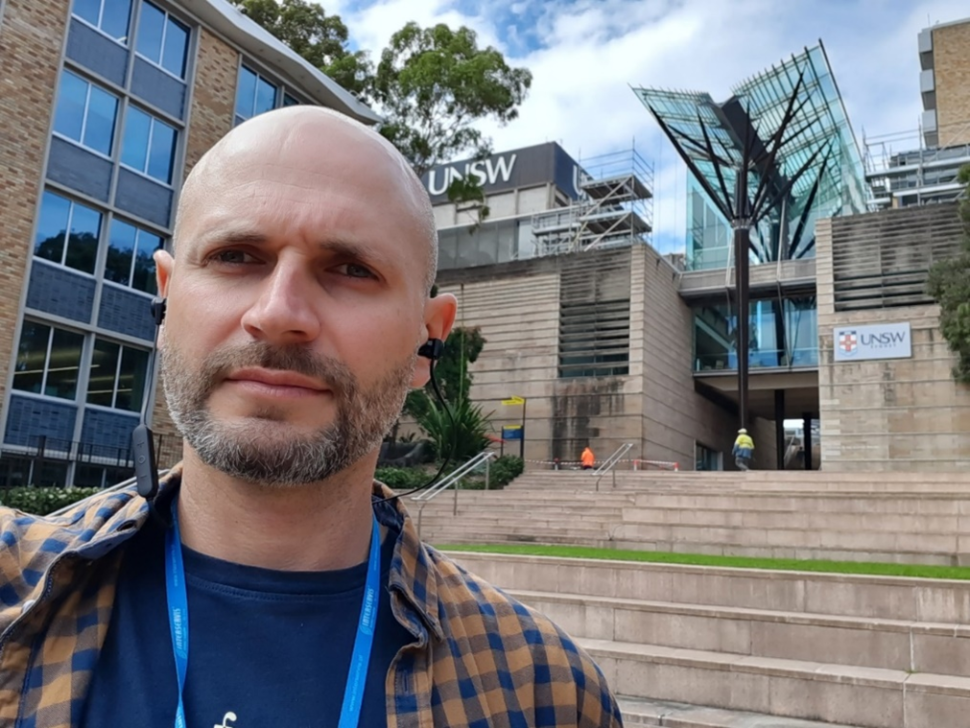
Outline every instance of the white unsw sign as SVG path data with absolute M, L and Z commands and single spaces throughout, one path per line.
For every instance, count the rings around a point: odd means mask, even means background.
M 904 323 L 839 327 L 834 329 L 833 339 L 834 347 L 834 361 L 839 362 L 885 359 L 912 358 L 912 341 L 910 323 Z
M 516 160 L 516 154 L 509 155 L 464 163 L 464 169 L 453 166 L 431 170 L 428 177 L 428 191 L 431 196 L 444 194 L 455 179 L 463 179 L 469 176 L 476 177 L 480 186 L 492 185 L 499 181 L 507 183 L 510 179 Z

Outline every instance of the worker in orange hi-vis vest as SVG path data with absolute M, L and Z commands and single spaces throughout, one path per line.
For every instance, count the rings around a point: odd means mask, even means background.
M 581 462 L 583 471 L 593 469 L 595 462 L 595 457 L 593 452 L 588 445 L 581 454 Z

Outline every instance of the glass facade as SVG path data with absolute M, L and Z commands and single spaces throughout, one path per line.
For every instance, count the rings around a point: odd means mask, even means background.
M 786 369 L 818 366 L 818 331 L 816 298 L 812 296 L 751 301 L 749 308 L 749 325 L 750 333 L 749 366 L 753 369 Z M 703 306 L 694 310 L 694 369 L 698 372 L 717 370 L 732 370 L 738 368 L 735 343 L 736 329 L 736 316 L 726 303 Z
M 746 173 L 751 203 L 760 187 L 766 198 L 776 203 L 752 233 L 752 263 L 814 257 L 815 221 L 821 218 L 867 211 L 863 161 L 823 47 L 819 45 L 733 87 L 731 99 L 718 105 L 707 93 L 635 89 L 646 107 L 679 138 L 695 140 L 683 146 L 702 177 L 721 197 L 733 199 L 743 152 L 743 141 L 750 128 L 756 131 L 750 147 L 765 156 L 781 126 L 801 77 L 793 115 L 776 156 Z M 690 180 L 688 194 L 688 235 L 687 262 L 698 270 L 728 266 L 730 227 L 720 212 L 712 219 L 704 205 L 716 208 L 696 180 Z M 722 162 L 717 168 L 702 150 L 706 135 Z

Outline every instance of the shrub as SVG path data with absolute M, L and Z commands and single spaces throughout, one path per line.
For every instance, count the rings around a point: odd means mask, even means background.
M 26 513 L 43 516 L 67 506 L 101 491 L 97 488 L 53 487 L 18 487 L 7 489 L 0 489 L 0 505 L 20 510 Z
M 423 486 L 430 479 L 433 474 L 422 468 L 381 467 L 376 469 L 375 474 L 375 479 L 394 489 L 411 489 Z

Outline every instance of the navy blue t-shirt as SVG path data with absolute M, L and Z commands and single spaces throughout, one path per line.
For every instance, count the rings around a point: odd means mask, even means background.
M 184 698 L 187 727 L 292 728 L 338 725 L 363 596 L 367 564 L 336 572 L 282 572 L 238 565 L 208 557 L 185 548 L 184 552 L 190 628 L 189 659 Z M 164 530 L 152 521 L 127 544 L 109 629 L 85 705 L 82 726 L 97 728 L 108 726 L 173 727 L 177 704 L 177 681 L 165 591 Z M 373 651 L 371 657 L 359 725 L 368 728 L 386 727 L 385 678 L 391 661 L 401 647 L 416 639 L 394 619 L 390 608 L 387 578 L 397 534 L 391 531 L 382 545 L 382 587 Z

